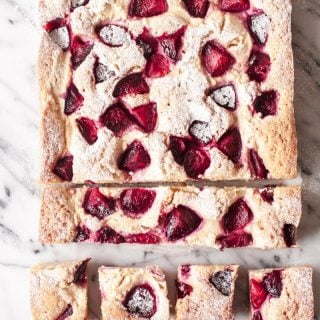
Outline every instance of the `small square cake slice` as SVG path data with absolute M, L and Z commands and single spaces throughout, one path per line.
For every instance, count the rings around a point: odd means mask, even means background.
M 30 288 L 31 302 L 31 309 L 34 320 L 83 320 L 87 318 L 87 266 L 89 259 L 88 260 L 57 263 L 42 264 L 32 267 L 31 272 L 31 284 Z
M 181 181 L 196 179 L 216 180 L 283 179 L 297 176 L 297 149 L 293 102 L 293 83 L 294 77 L 291 38 L 291 0 L 187 0 L 99 0 L 72 1 L 68 0 L 40 0 L 40 13 L 43 32 L 39 57 L 40 101 L 42 113 L 41 136 L 41 182 L 66 182 L 83 183 L 88 180 L 98 183 Z
M 43 190 L 40 224 L 40 240 L 44 243 L 59 243 L 80 242 L 113 243 L 164 244 L 198 246 L 217 248 L 252 247 L 264 249 L 292 247 L 297 246 L 296 235 L 301 215 L 301 187 L 290 186 L 286 187 L 272 187 L 259 189 L 243 188 L 225 188 L 205 187 L 200 189 L 195 187 L 120 188 L 98 188 L 93 186 L 73 189 L 63 188 L 48 188 Z
M 200 319 L 213 320 L 230 320 L 234 319 L 232 311 L 233 300 L 234 298 L 235 283 L 238 271 L 238 266 L 234 265 L 214 266 L 209 266 L 183 265 L 178 268 L 178 277 L 176 282 L 177 292 L 176 315 L 175 320 L 196 320 Z
M 167 286 L 164 273 L 159 267 L 133 268 L 123 268 L 99 267 L 99 278 L 102 304 L 101 304 L 102 320 L 136 320 L 140 319 L 163 320 L 169 320 L 169 302 L 167 296 Z
M 275 269 L 250 270 L 249 275 L 249 279 L 251 310 L 251 319 L 254 320 L 314 320 L 314 301 L 312 285 L 312 268 L 305 266 Z

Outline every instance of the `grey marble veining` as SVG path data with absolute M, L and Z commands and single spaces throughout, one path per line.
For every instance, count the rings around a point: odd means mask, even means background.
M 299 162 L 303 184 L 304 213 L 299 234 L 301 247 L 297 249 L 275 250 L 265 252 L 245 249 L 220 251 L 180 248 L 98 245 L 43 246 L 37 242 L 37 235 L 39 212 L 39 191 L 37 183 L 38 133 L 39 113 L 36 77 L 36 64 L 39 36 L 39 28 L 37 22 L 37 0 L 0 0 L 0 7 L 0 178 L 0 319 L 20 320 L 30 318 L 28 287 L 30 265 L 46 261 L 58 261 L 90 257 L 95 260 L 90 269 L 90 303 L 92 315 L 99 316 L 99 302 L 96 271 L 98 264 L 131 266 L 135 265 L 158 264 L 165 270 L 169 280 L 169 295 L 174 300 L 173 284 L 177 265 L 183 263 L 237 263 L 242 266 L 237 286 L 235 306 L 236 319 L 247 319 L 248 305 L 246 271 L 251 268 L 287 266 L 298 264 L 311 264 L 314 268 L 314 285 L 316 301 L 316 317 L 320 319 L 320 163 L 320 21 L 320 0 L 293 0 L 293 42 L 296 72 L 295 97 L 296 116 L 299 139 Z

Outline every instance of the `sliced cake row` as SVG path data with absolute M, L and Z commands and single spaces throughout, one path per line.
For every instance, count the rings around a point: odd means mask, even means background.
M 99 267 L 99 277 L 101 297 L 101 308 L 102 320 L 169 320 L 170 315 L 169 308 L 170 303 L 167 297 L 167 285 L 164 273 L 159 267 L 131 268 L 103 267 Z M 301 267 L 253 270 L 249 272 L 249 280 L 251 311 L 250 320 L 313 320 L 314 312 L 314 302 L 312 286 L 312 267 L 301 266 Z M 178 268 L 178 276 L 176 282 L 176 297 L 175 320 L 230 320 L 234 319 L 232 308 L 235 291 L 235 283 L 238 273 L 238 265 L 183 265 Z M 82 320 L 87 319 L 87 269 L 88 260 L 53 264 L 44 264 L 33 267 L 31 271 L 31 307 L 34 320 Z
M 82 242 L 109 243 L 168 244 L 198 246 L 202 246 L 222 249 L 232 247 L 252 247 L 264 249 L 291 247 L 296 246 L 296 232 L 301 218 L 301 187 L 291 186 L 285 187 L 269 187 L 258 189 L 247 188 L 183 187 L 129 188 L 111 188 L 83 187 L 74 189 L 62 188 L 48 188 L 43 190 L 40 229 L 40 240 L 44 243 L 59 243 Z

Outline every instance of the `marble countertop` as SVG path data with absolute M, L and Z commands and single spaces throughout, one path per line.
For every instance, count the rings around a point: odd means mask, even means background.
M 299 159 L 303 188 L 303 218 L 299 233 L 301 248 L 269 251 L 264 252 L 250 249 L 227 250 L 223 252 L 199 249 L 151 247 L 99 245 L 44 246 L 38 243 L 39 196 L 40 192 L 37 182 L 38 135 L 39 113 L 36 71 L 36 62 L 40 30 L 37 21 L 37 0 L 0 0 L 0 94 L 0 251 L 0 319 L 11 320 L 31 319 L 29 307 L 29 267 L 35 263 L 93 257 L 93 262 L 90 269 L 90 307 L 93 319 L 99 316 L 99 300 L 96 271 L 99 264 L 128 266 L 157 264 L 164 269 L 169 280 L 169 296 L 174 299 L 174 291 L 173 286 L 177 265 L 182 263 L 209 264 L 235 263 L 242 265 L 237 286 L 235 304 L 236 319 L 247 319 L 248 312 L 247 285 L 247 270 L 251 268 L 288 266 L 298 264 L 308 264 L 314 267 L 314 286 L 316 301 L 316 319 L 320 319 L 320 163 L 320 104 L 320 5 L 319 0 L 295 0 L 293 16 L 293 45 L 295 54 L 296 82 L 295 106 L 299 140 Z

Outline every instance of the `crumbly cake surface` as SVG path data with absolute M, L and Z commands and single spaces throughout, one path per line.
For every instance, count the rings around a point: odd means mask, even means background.
M 222 12 L 217 0 L 211 1 L 205 18 L 193 18 L 181 0 L 167 0 L 168 10 L 162 14 L 144 18 L 128 17 L 130 0 L 98 0 L 82 1 L 70 8 L 70 0 L 40 0 L 41 23 L 47 29 L 43 33 L 39 57 L 40 98 L 42 111 L 42 135 L 41 182 L 71 181 L 75 183 L 82 183 L 88 180 L 98 183 L 107 182 L 142 181 L 183 181 L 195 178 L 214 180 L 249 179 L 253 178 L 290 178 L 296 175 L 296 141 L 293 108 L 293 68 L 291 42 L 291 2 L 287 0 L 250 0 L 251 8 L 240 13 Z M 225 48 L 235 60 L 231 67 L 221 75 L 211 76 L 204 66 L 202 59 L 206 46 L 212 39 Z M 250 63 L 255 66 L 253 51 L 269 54 L 271 64 L 270 71 L 263 82 L 250 81 L 247 70 Z M 149 89 L 136 94 L 113 94 L 119 82 L 129 75 L 141 73 Z M 152 39 L 165 39 L 161 55 L 146 53 L 137 43 L 144 29 Z M 108 109 L 118 103 L 117 112 L 125 110 L 125 116 L 118 118 L 117 124 L 102 117 Z M 174 50 L 168 40 L 170 35 L 179 33 L 183 33 L 182 41 Z M 263 106 L 254 111 L 255 100 L 269 92 Z M 167 65 L 171 71 L 160 77 L 156 67 Z M 248 27 L 248 19 L 256 15 L 260 17 L 251 21 L 251 32 Z M 172 145 L 172 137 L 178 137 L 180 145 Z M 188 150 L 177 155 L 181 145 Z M 150 62 L 159 58 L 163 60 L 150 66 Z M 270 103 L 268 99 L 275 100 L 276 107 Z M 255 38 L 265 43 L 257 45 Z M 119 127 L 128 125 L 122 132 Z
M 175 319 L 178 320 L 200 319 L 215 320 L 230 320 L 234 319 L 232 307 L 234 296 L 235 283 L 238 271 L 238 266 L 233 265 L 217 266 L 204 266 L 187 265 L 178 267 L 178 275 L 176 284 L 178 291 Z
M 125 268 L 99 267 L 99 278 L 102 304 L 101 304 L 102 320 L 136 320 L 140 319 L 163 320 L 169 320 L 169 302 L 167 296 L 167 286 L 164 273 L 159 267 L 150 267 L 143 268 Z M 139 312 L 146 312 L 150 312 L 148 316 L 144 317 Z M 143 288 L 147 288 L 148 293 L 145 292 Z M 150 298 L 152 294 L 153 298 Z
M 249 273 L 249 281 L 252 282 L 254 280 L 260 282 L 273 272 L 280 270 L 281 286 L 275 284 L 275 281 L 271 282 L 269 291 L 273 293 L 273 297 L 269 292 L 269 294 L 258 311 L 251 305 L 252 319 L 269 320 L 283 320 L 287 319 L 294 320 L 310 320 L 314 319 L 314 301 L 312 285 L 312 268 L 307 266 L 299 266 L 281 269 L 273 269 L 251 270 Z M 261 318 L 258 317 L 257 313 L 260 313 Z M 252 292 L 251 294 L 251 302 L 253 299 Z M 250 283 L 250 289 L 252 286 Z
M 47 188 L 43 190 L 40 226 L 40 241 L 44 243 L 66 243 L 74 241 L 82 241 L 104 243 L 115 243 L 170 244 L 212 247 L 216 248 L 250 246 L 264 249 L 288 247 L 296 246 L 296 232 L 300 221 L 301 211 L 301 192 L 300 187 L 289 186 L 259 189 L 239 188 L 223 188 L 207 187 L 200 189 L 193 187 L 160 187 L 147 189 L 137 188 L 130 189 L 85 187 L 76 189 L 60 188 Z
M 31 270 L 31 282 L 30 286 L 31 306 L 32 315 L 34 320 L 55 320 L 59 319 L 82 320 L 86 319 L 87 315 L 87 296 L 86 269 L 87 261 L 74 261 L 72 262 L 55 263 L 36 265 Z

